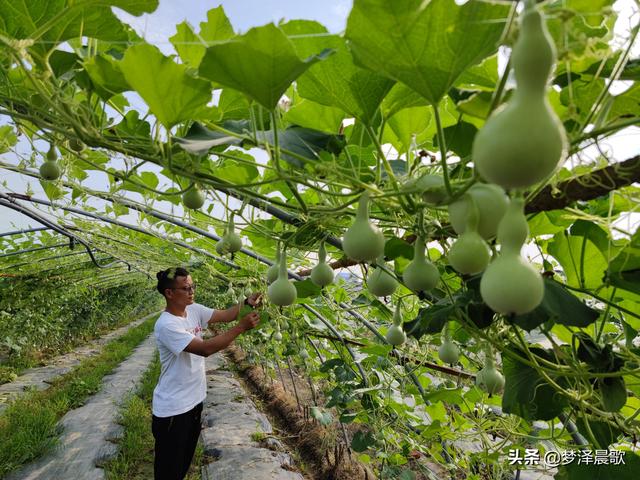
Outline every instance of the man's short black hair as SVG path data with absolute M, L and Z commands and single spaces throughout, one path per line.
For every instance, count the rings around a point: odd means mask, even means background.
M 190 273 L 185 269 L 181 267 L 174 267 L 159 272 L 156 274 L 158 282 L 157 286 L 157 290 L 163 295 L 165 295 L 165 290 L 169 289 L 174 287 L 176 277 L 181 276 L 187 277 Z

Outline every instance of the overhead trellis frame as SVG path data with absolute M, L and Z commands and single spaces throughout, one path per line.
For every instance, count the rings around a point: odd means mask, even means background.
M 119 263 L 125 263 L 130 271 L 133 268 L 141 273 L 148 275 L 148 274 L 131 265 L 130 263 L 124 260 L 120 259 L 105 265 L 102 265 L 98 263 L 93 254 L 91 247 L 87 242 L 62 228 L 35 212 L 17 203 L 15 199 L 20 197 L 15 195 L 10 196 L 0 192 L 0 205 L 4 206 L 27 216 L 48 227 L 64 236 L 81 244 L 86 250 L 95 266 L 99 268 L 110 268 Z

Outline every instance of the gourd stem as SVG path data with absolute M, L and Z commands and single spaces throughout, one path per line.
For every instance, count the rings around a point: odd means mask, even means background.
M 401 303 L 402 302 L 398 301 L 394 314 L 393 320 L 393 324 L 399 328 L 402 324 L 401 307 Z
M 441 164 L 443 172 L 443 177 L 445 188 L 447 192 L 447 195 L 451 198 L 453 194 L 450 183 L 446 161 L 446 155 L 447 151 L 444 134 L 438 109 L 438 105 L 432 105 L 434 112 L 434 116 L 436 121 L 438 140 L 440 150 L 441 158 Z

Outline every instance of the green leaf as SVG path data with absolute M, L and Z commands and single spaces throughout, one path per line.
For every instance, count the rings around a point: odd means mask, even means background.
M 165 127 L 170 128 L 178 123 L 198 116 L 206 106 L 211 98 L 211 91 L 209 82 L 194 78 L 187 74 L 185 66 L 176 64 L 173 60 L 163 55 L 156 47 L 146 44 L 141 44 L 129 48 L 119 65 L 126 80 L 140 95 L 144 99 L 151 111 Z
M 586 236 L 574 236 L 564 232 L 560 232 L 553 237 L 549 244 L 547 249 L 549 253 L 555 257 L 561 265 L 566 275 L 568 284 L 575 287 L 598 288 L 602 283 L 603 277 L 608 265 L 607 260 L 600 249 Z
M 125 77 L 120 69 L 118 64 L 106 56 L 98 55 L 90 58 L 84 63 L 84 67 L 98 93 L 102 98 L 107 100 L 114 95 L 130 90 L 131 88 Z
M 0 32 L 7 37 L 21 39 L 32 38 L 37 35 L 36 49 L 42 52 L 53 50 L 59 43 L 82 36 L 109 41 L 129 41 L 127 28 L 112 12 L 111 6 L 120 8 L 133 15 L 153 12 L 158 7 L 158 0 L 83 0 L 72 2 L 64 0 L 39 1 L 25 0 L 0 0 Z
M 191 27 L 187 22 L 183 22 L 176 27 L 178 32 L 169 39 L 185 64 L 195 68 L 199 66 L 206 51 L 206 47 L 214 42 L 226 40 L 236 35 L 232 26 L 225 13 L 222 4 L 221 6 L 212 9 L 207 12 L 207 22 L 200 23 L 200 32 L 196 35 Z
M 255 159 L 250 155 L 244 152 L 236 150 L 230 150 L 226 153 L 246 161 L 242 162 L 226 157 L 222 158 L 215 164 L 211 164 L 210 171 L 220 178 L 236 185 L 241 185 L 250 183 L 256 180 L 259 176 L 259 172 L 257 166 L 247 164 L 246 162 L 251 162 L 255 163 Z
M 297 297 L 301 298 L 315 297 L 321 294 L 321 288 L 316 285 L 309 279 L 304 279 L 306 280 L 293 282 L 297 292 Z
M 448 151 L 452 151 L 461 158 L 468 158 L 471 154 L 471 148 L 477 131 L 476 127 L 466 122 L 462 121 L 455 125 L 444 128 L 446 146 Z M 434 139 L 434 145 L 438 146 L 437 135 Z
M 607 377 L 598 379 L 597 385 L 601 393 L 602 405 L 604 410 L 608 412 L 617 412 L 625 405 L 627 398 L 627 394 L 625 382 L 622 377 Z
M 214 45 L 208 48 L 200 64 L 199 74 L 222 85 L 241 91 L 269 110 L 273 110 L 284 93 L 294 80 L 312 65 L 330 55 L 332 51 L 326 50 L 302 60 L 297 55 L 292 44 L 282 31 L 273 24 L 251 29 L 246 34 Z
M 343 147 L 343 137 L 339 135 L 332 135 L 305 128 L 293 126 L 278 132 L 279 147 L 287 152 L 281 152 L 281 158 L 292 165 L 298 167 L 302 167 L 306 161 L 318 161 L 320 152 L 325 151 L 336 154 L 340 152 Z M 244 139 L 207 129 L 198 123 L 194 123 L 185 137 L 175 139 L 180 146 L 191 154 L 203 155 L 211 148 L 222 145 L 240 145 Z M 222 127 L 229 130 L 248 135 L 249 122 L 223 122 Z M 259 141 L 273 145 L 274 139 L 272 130 L 256 132 Z M 245 138 L 245 145 L 251 143 Z M 263 149 L 263 145 L 258 145 Z
M 13 127 L 9 125 L 2 125 L 0 128 L 0 153 L 8 152 L 11 148 L 15 146 L 17 142 L 17 135 L 16 135 Z
M 609 264 L 607 276 L 611 284 L 618 287 L 635 293 L 640 295 L 640 231 L 636 231 L 628 243 Z
M 503 372 L 505 376 L 505 388 L 502 400 L 502 407 L 504 412 L 520 416 L 526 420 L 551 420 L 561 413 L 564 408 L 568 406 L 567 398 L 553 389 L 539 374 L 536 370 L 512 358 L 507 352 L 502 355 L 503 363 Z M 537 348 L 530 348 L 531 352 L 548 360 L 553 360 L 553 356 L 544 350 Z M 513 350 L 514 355 L 525 356 L 523 352 L 517 350 Z M 555 378 L 556 382 L 562 384 L 562 379 Z
M 399 257 L 403 257 L 409 260 L 413 259 L 414 253 L 414 247 L 406 241 L 398 237 L 394 237 L 386 241 L 385 245 L 384 252 L 385 257 L 389 260 L 393 260 Z
M 622 457 L 625 463 L 617 464 L 611 463 L 597 465 L 577 462 L 577 460 L 567 465 L 559 466 L 558 473 L 554 476 L 554 480 L 636 480 L 640 466 L 640 456 L 628 450 L 624 450 L 625 455 Z M 580 452 L 576 452 L 577 458 L 579 458 Z
M 351 447 L 354 451 L 359 453 L 365 451 L 370 448 L 376 444 L 376 442 L 372 434 L 368 432 L 359 431 L 354 434 L 351 444 Z
M 290 123 L 315 130 L 330 133 L 337 133 L 345 116 L 344 112 L 340 109 L 319 104 L 310 100 L 302 99 L 287 111 L 284 118 Z
M 590 438 L 587 428 L 587 423 L 590 430 L 593 434 L 597 443 L 595 446 L 600 449 L 605 449 L 610 445 L 614 443 L 622 432 L 618 429 L 610 425 L 609 423 L 595 420 L 591 418 L 585 418 L 581 417 L 576 420 L 576 426 L 585 438 Z
M 505 18 L 510 11 L 510 6 L 478 2 L 468 2 L 460 7 L 452 0 L 434 0 L 427 2 L 420 0 L 397 0 L 391 3 L 385 0 L 356 0 L 348 20 L 346 35 L 357 63 L 375 72 L 379 72 L 408 86 L 420 94 L 433 105 L 437 104 L 464 71 L 495 52 L 505 26 Z
M 428 307 L 419 309 L 417 317 L 412 321 L 404 323 L 403 328 L 408 335 L 412 335 L 417 339 L 426 334 L 433 334 L 441 332 L 446 322 L 454 316 L 458 307 L 452 304 L 435 304 Z
M 544 278 L 544 296 L 541 304 L 529 313 L 515 316 L 512 321 L 517 325 L 526 330 L 529 331 L 548 321 L 552 321 L 559 324 L 584 328 L 596 321 L 599 316 L 600 312 L 588 306 L 571 293 L 561 285 L 549 278 Z
M 324 61 L 317 64 L 302 75 L 297 81 L 298 92 L 303 97 L 324 105 L 336 107 L 367 124 L 371 124 L 378 108 L 383 99 L 392 87 L 394 82 L 376 73 L 365 70 L 355 65 L 343 37 L 336 35 L 329 35 L 325 27 L 316 22 L 297 20 L 285 24 L 281 27 L 290 38 L 300 56 L 307 56 L 324 49 L 331 49 L 336 52 Z

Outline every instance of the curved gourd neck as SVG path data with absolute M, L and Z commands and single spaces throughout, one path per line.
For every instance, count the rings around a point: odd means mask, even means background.
M 232 213 L 229 217 L 227 228 L 227 233 L 234 233 L 235 227 L 234 219 L 234 215 Z
M 319 259 L 319 263 L 326 263 L 326 250 L 324 244 L 324 242 L 323 241 L 320 245 L 319 251 L 318 253 Z
M 488 344 L 485 344 L 484 348 L 483 348 L 485 355 L 485 367 L 493 368 L 494 370 L 495 366 L 495 361 L 492 347 Z
M 451 335 L 449 322 L 445 322 L 442 333 L 443 339 L 443 343 L 450 343 L 451 341 Z
M 369 222 L 369 194 L 370 193 L 366 192 L 361 195 L 356 216 L 356 221 L 362 221 Z
M 399 328 L 402 324 L 401 306 L 400 302 L 398 302 L 395 309 L 393 319 L 393 324 Z
M 424 241 L 422 237 L 418 236 L 415 241 L 414 248 L 414 262 L 425 263 L 425 251 Z
M 280 244 L 278 243 L 275 255 L 275 263 L 278 264 L 279 264 L 282 255 L 281 250 L 282 250 Z
M 498 229 L 498 240 L 501 246 L 501 252 L 504 254 L 515 254 L 519 255 L 522 247 L 526 241 L 529 232 L 528 227 L 524 213 L 524 199 L 519 196 L 511 199 L 507 211 L 504 216 Z
M 278 278 L 287 280 L 288 278 L 286 255 L 286 251 L 283 250 L 281 253 L 279 262 L 278 267 L 279 269 Z

